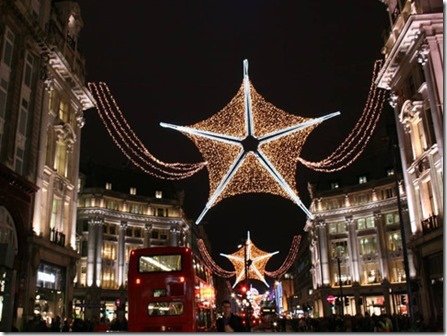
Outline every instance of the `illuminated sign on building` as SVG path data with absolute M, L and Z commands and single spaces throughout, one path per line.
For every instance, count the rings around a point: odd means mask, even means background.
M 54 283 L 55 281 L 55 274 L 40 272 L 38 272 L 37 275 L 38 280 L 41 281 Z

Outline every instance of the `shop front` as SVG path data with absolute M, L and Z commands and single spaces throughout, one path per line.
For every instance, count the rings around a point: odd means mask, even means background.
M 35 293 L 34 312 L 35 315 L 39 315 L 47 322 L 48 326 L 57 315 L 61 317 L 66 316 L 65 305 L 66 301 L 65 274 L 65 269 L 57 266 L 44 263 L 40 263 L 38 268 L 37 275 L 36 289 Z

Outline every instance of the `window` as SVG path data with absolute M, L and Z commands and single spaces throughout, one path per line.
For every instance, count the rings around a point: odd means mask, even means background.
M 107 200 L 106 203 L 106 208 L 113 210 L 118 210 L 118 202 L 117 202 L 113 200 Z
M 86 257 L 88 254 L 88 241 L 84 240 L 81 243 L 81 257 Z
M 133 236 L 132 231 L 132 227 L 127 227 L 126 230 L 126 236 L 131 237 Z
M 162 217 L 164 216 L 164 209 L 162 208 L 157 208 L 157 216 Z
M 4 42 L 2 48 L 3 52 L 2 57 L 2 63 L 4 63 L 8 68 L 12 68 L 12 62 L 14 46 L 14 41 L 15 37 L 11 30 L 7 27 L 6 26 L 4 38 Z
M 348 249 L 347 240 L 340 240 L 338 241 L 331 241 L 331 256 L 332 258 L 336 258 L 338 257 L 344 259 L 345 257 L 349 257 Z
M 54 168 L 58 173 L 60 175 L 66 177 L 67 156 L 67 151 L 65 142 L 57 141 L 56 146 L 55 159 L 54 164 Z
M 387 169 L 387 176 L 394 176 L 394 169 L 390 168 L 392 169 Z
M 182 261 L 181 255 L 155 255 L 153 256 L 141 256 L 139 259 L 139 272 L 143 273 L 158 272 L 164 272 L 181 271 L 181 259 Z
M 60 120 L 61 120 L 65 123 L 68 123 L 69 121 L 69 107 L 67 103 L 63 100 L 61 100 L 59 106 L 59 113 L 58 113 Z
M 162 197 L 162 191 L 157 191 L 155 192 L 155 196 L 157 199 L 161 199 Z
M 60 198 L 54 197 L 53 200 L 51 213 L 50 224 L 50 228 L 55 228 L 57 223 L 58 223 L 59 214 L 61 213 L 61 205 L 62 203 Z
M 115 271 L 114 267 L 108 266 L 103 266 L 102 271 L 102 278 L 101 287 L 107 289 L 114 289 L 116 288 L 115 277 Z
M 157 230 L 153 230 L 151 233 L 151 238 L 154 239 L 158 239 L 159 237 L 159 232 Z
M 385 221 L 386 225 L 390 225 L 399 223 L 399 214 L 396 212 L 392 212 L 394 213 L 389 213 L 385 214 Z
M 400 231 L 393 231 L 387 233 L 387 245 L 388 251 L 393 252 L 402 250 L 402 242 L 401 235 Z
M 105 241 L 104 244 L 102 254 L 103 259 L 111 260 L 115 260 L 117 256 L 116 249 L 116 244 L 109 242 Z
M 332 271 L 333 286 L 339 286 L 340 282 L 340 278 L 341 279 L 342 285 L 351 285 L 352 278 L 350 270 L 348 263 L 342 262 L 340 265 L 340 272 L 339 274 L 338 267 L 338 262 L 336 261 L 332 263 L 331 271 Z
M 367 177 L 365 176 L 360 176 L 359 179 L 359 184 L 362 184 L 367 183 Z
M 338 234 L 347 232 L 347 225 L 345 221 L 341 221 L 339 222 L 329 223 L 329 234 Z
M 391 260 L 389 264 L 390 266 L 390 282 L 404 282 L 406 281 L 406 277 L 405 273 L 404 264 L 402 259 L 398 259 L 396 260 Z
M 133 213 L 142 214 L 143 212 L 143 208 L 142 204 L 130 204 L 130 212 Z
M 24 174 L 24 162 L 27 138 L 29 117 L 31 112 L 30 105 L 31 107 L 32 87 L 34 68 L 34 57 L 27 50 L 25 53 L 25 62 L 24 62 L 20 101 L 18 122 L 15 143 L 16 146 L 14 163 L 15 171 L 20 174 Z
M 379 264 L 376 262 L 372 262 L 370 263 L 362 263 L 361 266 L 361 284 L 364 285 L 379 283 L 382 281 L 381 274 L 379 270 Z
M 374 217 L 372 216 L 365 218 L 361 218 L 357 219 L 357 230 L 363 230 L 373 228 L 375 227 Z
M 361 256 L 370 255 L 377 255 L 378 252 L 377 247 L 377 240 L 376 236 L 367 236 L 358 239 L 359 243 L 359 253 Z
M 331 189 L 335 189 L 339 188 L 339 186 L 338 182 L 332 182 L 330 186 L 331 186 Z
M 115 235 L 116 233 L 116 225 L 112 224 L 109 226 L 109 234 Z
M 136 195 L 136 188 L 135 187 L 131 187 L 130 190 L 130 194 L 132 195 Z
M 108 190 L 111 190 L 112 188 L 112 183 L 108 182 L 107 182 L 105 187 L 107 191 Z

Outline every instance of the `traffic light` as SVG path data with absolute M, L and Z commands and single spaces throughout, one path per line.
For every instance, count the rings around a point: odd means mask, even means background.
M 349 298 L 347 297 L 344 298 L 345 304 L 345 306 L 349 306 Z

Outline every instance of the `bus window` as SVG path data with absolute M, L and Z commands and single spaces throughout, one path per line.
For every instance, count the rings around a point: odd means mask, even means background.
M 139 261 L 139 267 L 138 269 L 140 273 L 163 272 L 181 271 L 181 255 L 155 255 L 153 256 L 140 256 Z
M 151 302 L 148 306 L 148 312 L 149 316 L 164 316 L 181 315 L 183 312 L 183 303 L 179 302 Z

